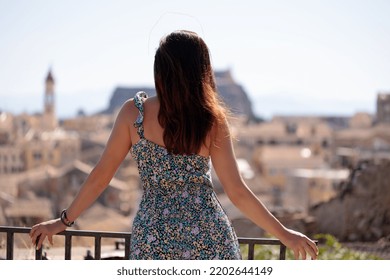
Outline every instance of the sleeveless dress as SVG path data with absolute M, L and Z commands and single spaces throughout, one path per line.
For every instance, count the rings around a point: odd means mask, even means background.
M 143 192 L 139 207 L 133 222 L 129 259 L 179 260 L 190 259 L 241 259 L 241 255 L 237 237 L 231 224 L 220 204 L 213 189 L 211 175 L 210 158 L 199 155 L 180 155 L 168 153 L 167 149 L 149 140 L 144 137 L 143 119 L 144 112 L 143 103 L 147 96 L 145 92 L 138 92 L 134 98 L 135 105 L 139 109 L 139 114 L 134 124 L 137 129 L 140 140 L 132 146 L 130 151 L 138 166 Z

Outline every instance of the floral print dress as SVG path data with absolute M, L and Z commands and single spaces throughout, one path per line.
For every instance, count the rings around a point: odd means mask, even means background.
M 199 155 L 177 155 L 169 153 L 166 148 L 144 138 L 143 118 L 144 114 L 143 103 L 147 96 L 144 92 L 138 92 L 133 101 L 140 112 L 134 124 L 141 139 L 131 147 L 131 154 L 137 163 L 143 188 L 143 193 L 138 211 L 133 222 L 130 255 L 130 259 L 152 259 L 156 260 L 167 259 L 242 259 L 237 238 L 229 220 L 216 197 L 211 180 L 210 158 Z

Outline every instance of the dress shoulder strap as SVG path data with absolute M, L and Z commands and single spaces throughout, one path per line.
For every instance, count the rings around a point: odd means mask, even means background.
M 135 122 L 134 123 L 134 127 L 137 128 L 137 132 L 140 138 L 144 138 L 144 129 L 143 125 L 144 113 L 144 105 L 143 107 L 144 102 L 148 97 L 148 96 L 145 92 L 141 91 L 139 92 L 137 92 L 134 98 L 134 101 L 135 105 L 139 111 L 139 113 Z

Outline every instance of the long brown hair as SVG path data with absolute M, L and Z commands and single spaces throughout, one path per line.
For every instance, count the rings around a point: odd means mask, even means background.
M 181 30 L 173 32 L 161 39 L 160 43 L 155 55 L 154 68 L 154 76 L 157 95 L 160 103 L 160 107 L 158 115 L 158 120 L 160 124 L 164 129 L 163 138 L 166 148 L 171 152 L 175 154 L 194 154 L 199 152 L 203 144 L 206 144 L 206 137 L 215 123 L 224 121 L 226 108 L 218 97 L 213 70 L 211 65 L 209 52 L 208 48 L 203 39 L 193 32 Z

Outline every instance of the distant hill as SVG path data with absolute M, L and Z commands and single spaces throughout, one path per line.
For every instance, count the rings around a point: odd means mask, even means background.
M 217 86 L 217 89 L 222 99 L 234 114 L 247 117 L 249 121 L 250 120 L 255 120 L 256 118 L 252 109 L 252 104 L 247 94 L 244 90 L 241 85 L 237 84 L 233 79 L 231 74 L 229 70 L 225 71 L 216 71 L 215 74 Z M 129 99 L 134 97 L 135 94 L 139 91 L 144 91 L 150 96 L 156 96 L 156 91 L 154 87 L 117 87 L 114 91 L 111 97 L 108 108 L 101 112 L 105 114 L 110 114 L 114 112 L 117 108 L 121 107 L 124 102 Z

